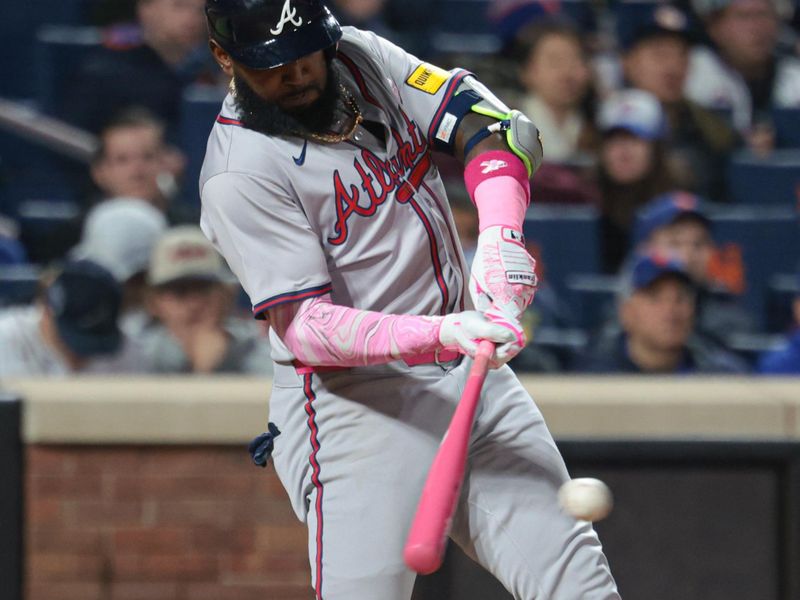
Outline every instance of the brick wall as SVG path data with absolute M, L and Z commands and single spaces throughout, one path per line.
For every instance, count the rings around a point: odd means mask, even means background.
M 311 598 L 305 527 L 296 520 L 284 491 L 271 467 L 262 470 L 253 466 L 243 448 L 140 446 L 121 447 L 29 446 L 26 453 L 25 600 L 307 600 Z

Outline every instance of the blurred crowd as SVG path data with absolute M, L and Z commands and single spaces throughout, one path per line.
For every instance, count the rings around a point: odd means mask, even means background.
M 577 315 L 576 302 L 539 251 L 544 242 L 527 236 L 539 264 L 540 288 L 525 320 L 530 345 L 511 363 L 518 371 L 612 373 L 800 373 L 800 244 L 789 249 L 782 320 L 755 313 L 743 297 L 755 269 L 718 240 L 714 217 L 736 203 L 730 172 L 735 155 L 766 161 L 800 149 L 800 7 L 791 0 L 592 1 L 586 0 L 330 0 L 329 4 L 342 23 L 376 31 L 409 51 L 447 68 L 469 68 L 509 105 L 525 112 L 540 129 L 546 162 L 532 179 L 533 207 L 585 208 L 597 217 L 597 271 L 608 282 L 589 321 Z M 264 327 L 250 318 L 247 301 L 227 267 L 196 226 L 199 209 L 191 153 L 199 149 L 182 145 L 187 93 L 204 88 L 220 99 L 228 84 L 208 53 L 202 0 L 70 0 L 82 4 L 83 26 L 97 32 L 99 40 L 80 56 L 57 98 L 32 99 L 45 113 L 98 136 L 89 164 L 54 162 L 69 201 L 59 204 L 62 214 L 38 237 L 26 229 L 37 202 L 21 202 L 6 132 L 0 142 L 0 294 L 0 376 L 87 373 L 270 373 L 269 348 Z M 471 257 L 477 237 L 477 217 L 463 187 L 460 168 L 445 156 L 434 156 L 446 184 L 467 259 Z M 776 113 L 796 108 L 796 147 L 789 142 Z M 20 273 L 36 273 L 35 289 L 26 297 L 11 290 Z M 800 178 L 797 174 L 798 195 L 769 202 L 796 211 L 800 201 Z

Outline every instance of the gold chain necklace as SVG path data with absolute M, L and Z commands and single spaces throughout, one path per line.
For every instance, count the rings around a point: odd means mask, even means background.
M 299 135 L 307 138 L 313 141 L 332 144 L 342 142 L 352 137 L 358 127 L 363 121 L 363 116 L 357 103 L 353 95 L 344 85 L 340 84 L 340 89 L 347 107 L 352 113 L 353 118 L 351 126 L 346 132 L 340 133 L 323 133 L 323 134 L 308 132 Z

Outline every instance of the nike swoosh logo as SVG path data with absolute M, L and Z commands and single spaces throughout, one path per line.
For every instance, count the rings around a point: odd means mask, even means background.
M 305 161 L 308 141 L 306 140 L 304 143 L 302 150 L 299 157 L 292 157 L 294 161 L 297 166 L 302 166 Z

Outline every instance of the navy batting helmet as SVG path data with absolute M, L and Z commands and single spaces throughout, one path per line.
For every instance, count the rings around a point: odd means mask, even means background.
M 338 22 L 321 0 L 206 0 L 205 10 L 211 39 L 218 43 L 235 61 L 253 69 L 269 69 L 289 63 L 309 54 L 332 46 L 341 38 L 342 32 Z

